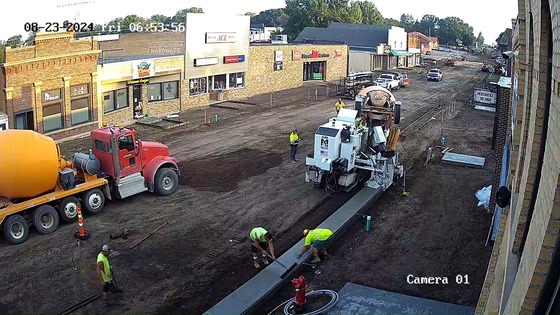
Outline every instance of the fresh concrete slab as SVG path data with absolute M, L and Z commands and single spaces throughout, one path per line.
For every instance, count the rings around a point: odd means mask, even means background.
M 303 246 L 304 238 L 278 258 L 278 262 L 274 262 L 265 268 L 255 276 L 203 314 L 204 315 L 216 315 L 247 314 L 272 293 L 279 289 L 282 284 L 287 280 L 291 280 L 290 275 L 294 274 L 312 254 L 312 250 L 307 251 L 300 259 L 296 258 Z M 329 228 L 333 233 L 333 237 L 335 240 L 343 234 L 348 228 L 353 223 L 360 217 L 355 214 L 361 213 L 381 195 L 383 189 L 374 189 L 366 187 L 360 191 L 334 213 L 318 226 L 325 228 Z M 290 269 L 288 273 L 286 268 Z
M 406 314 L 415 315 L 420 315 L 424 314 L 429 315 L 470 315 L 474 314 L 475 308 L 436 301 L 401 294 L 368 287 L 352 283 L 346 283 L 343 288 L 339 291 L 339 300 L 335 306 L 327 312 L 330 315 L 362 315 L 366 314 L 385 315 L 402 315 Z
M 448 152 L 443 156 L 442 161 L 443 163 L 478 168 L 484 168 L 485 162 L 485 158 L 476 156 L 460 154 Z
M 474 107 L 477 111 L 478 110 L 489 112 L 495 113 L 496 112 L 496 108 L 491 106 L 477 105 Z

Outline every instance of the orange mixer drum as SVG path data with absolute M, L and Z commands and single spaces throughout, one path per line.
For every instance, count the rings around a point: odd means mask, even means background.
M 31 198 L 54 189 L 58 180 L 59 158 L 57 147 L 53 139 L 30 130 L 6 130 L 0 132 L 0 196 L 7 198 Z

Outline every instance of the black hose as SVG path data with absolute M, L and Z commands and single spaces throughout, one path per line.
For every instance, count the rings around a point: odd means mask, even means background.
M 326 192 L 328 196 L 333 197 L 340 191 L 338 184 L 337 176 L 333 173 L 329 173 L 326 175 L 325 182 L 325 192 Z M 334 182 L 331 186 L 330 181 L 333 178 Z

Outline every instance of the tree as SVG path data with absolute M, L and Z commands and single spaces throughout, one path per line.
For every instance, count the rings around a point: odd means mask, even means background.
M 440 24 L 440 19 L 434 15 L 426 14 L 421 19 L 419 23 L 419 31 L 424 34 L 429 36 L 433 36 L 437 34 L 436 30 L 442 26 L 438 25 Z
M 8 38 L 8 40 L 6 42 L 6 46 L 8 46 L 12 48 L 20 47 L 22 44 L 22 35 L 15 35 Z
M 476 43 L 477 43 L 479 48 L 482 48 L 484 44 L 484 40 L 485 40 L 482 34 L 482 32 L 479 32 L 479 33 L 476 39 Z
M 384 19 L 383 17 L 376 7 L 375 4 L 369 1 L 358 1 L 359 6 L 361 7 L 362 15 L 362 24 L 375 25 L 379 25 L 384 23 Z
M 256 13 L 252 12 L 247 12 L 243 15 L 252 17 L 256 15 Z
M 508 40 L 506 31 L 503 31 L 498 37 L 496 40 L 497 48 L 498 51 L 505 51 L 508 47 Z
M 23 42 L 24 46 L 34 45 L 35 37 L 36 37 L 36 33 L 34 32 L 29 32 L 28 36 L 24 43 Z
M 4 63 L 5 61 L 5 51 L 6 43 L 4 41 L 0 41 L 0 64 Z
M 155 14 L 157 15 L 152 15 L 149 20 L 152 22 L 157 23 L 161 23 L 166 24 L 171 23 L 171 18 L 167 16 L 159 14 Z
M 401 26 L 400 23 L 400 22 L 395 19 L 391 18 L 385 18 L 384 20 L 384 24 L 390 26 Z
M 284 8 L 279 9 L 271 9 L 262 11 L 258 14 L 251 16 L 251 24 L 264 24 L 265 26 L 276 27 L 285 27 L 289 17 L 285 12 Z
M 192 7 L 191 8 L 185 9 L 179 11 L 171 18 L 171 22 L 178 23 L 185 23 L 186 21 L 186 17 L 187 13 L 204 13 L 202 8 Z
M 407 32 L 411 32 L 415 24 L 415 20 L 412 15 L 408 14 L 402 14 L 400 18 L 400 26 L 406 29 Z

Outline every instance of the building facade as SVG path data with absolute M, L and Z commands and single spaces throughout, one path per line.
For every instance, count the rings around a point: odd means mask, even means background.
M 99 117 L 103 117 L 102 121 L 111 125 L 118 124 L 147 116 L 155 116 L 163 114 L 181 112 L 181 76 L 183 72 L 184 60 L 183 55 L 169 57 L 138 59 L 127 61 L 108 63 L 98 66 L 99 94 Z
M 498 230 L 486 277 L 475 314 L 560 314 L 559 286 L 560 282 L 560 120 L 560 60 L 557 53 L 560 49 L 559 42 L 554 40 L 560 32 L 560 3 L 546 0 L 518 0 L 518 22 L 513 33 L 512 47 L 520 54 L 513 62 L 511 97 L 508 119 L 502 126 L 509 125 L 504 153 L 506 164 L 510 166 L 500 175 L 500 180 L 510 191 L 509 205 L 502 210 L 502 214 L 497 222 Z
M 97 67 L 99 52 L 96 41 L 92 39 L 76 40 L 72 33 L 61 32 L 57 33 L 41 33 L 36 36 L 35 45 L 14 49 L 6 48 L 6 62 L 0 66 L 1 70 L 0 83 L 2 90 L 0 97 L 0 105 L 9 117 L 9 125 L 16 129 L 31 129 L 48 135 L 56 139 L 64 138 L 70 135 L 86 132 L 98 126 L 98 88 Z
M 348 74 L 367 71 L 384 70 L 393 69 L 399 67 L 407 67 L 407 58 L 412 55 L 407 51 L 407 36 L 404 29 L 396 26 L 370 25 L 343 23 L 330 23 L 328 27 L 324 28 L 312 27 L 307 27 L 296 37 L 296 42 L 320 44 L 323 43 L 335 43 L 348 44 L 350 51 L 349 72 Z
M 249 45 L 249 17 L 217 17 L 204 14 L 189 14 L 188 18 L 193 24 L 187 32 L 117 34 L 76 40 L 73 33 L 38 33 L 36 39 L 36 46 L 6 50 L 7 63 L 0 65 L 0 128 L 31 129 L 59 139 L 83 134 L 106 123 L 111 124 L 131 123 L 143 117 L 168 115 L 221 100 L 230 100 L 302 86 L 306 81 L 336 81 L 347 74 L 348 45 L 268 44 Z M 8 120 L 4 125 L 2 112 L 7 114 Z

